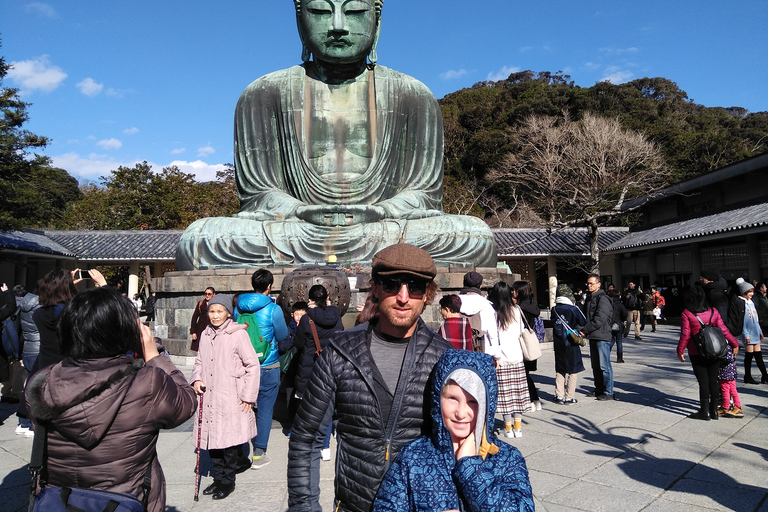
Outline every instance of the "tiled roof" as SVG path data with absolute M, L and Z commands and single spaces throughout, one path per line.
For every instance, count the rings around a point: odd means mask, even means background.
M 768 226 L 768 202 L 729 211 L 661 226 L 647 230 L 634 232 L 613 244 L 606 249 L 612 251 L 659 244 L 757 227 Z
M 57 231 L 49 230 L 44 233 L 52 240 L 65 247 L 82 260 L 175 260 L 176 247 L 183 231 L 140 230 L 108 231 Z
M 589 256 L 590 254 L 587 228 L 568 228 L 562 229 L 532 228 L 503 228 L 499 229 L 492 229 L 495 238 L 498 256 Z M 628 234 L 628 228 L 620 227 L 599 228 L 598 244 L 601 250 L 616 242 Z
M 45 254 L 50 254 L 58 256 L 73 257 L 77 255 L 72 251 L 51 239 L 42 231 L 29 230 L 23 231 L 14 231 L 0 232 L 0 249 L 4 249 L 14 251 L 26 251 Z

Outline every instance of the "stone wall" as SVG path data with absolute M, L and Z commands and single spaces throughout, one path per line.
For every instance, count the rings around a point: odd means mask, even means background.
M 172 354 L 179 356 L 192 356 L 196 353 L 188 349 L 189 343 L 182 340 L 190 340 L 189 329 L 194 309 L 202 298 L 206 287 L 212 287 L 219 293 L 235 294 L 252 292 L 251 277 L 256 268 L 168 272 L 161 277 L 153 279 L 153 289 L 157 292 L 156 317 L 154 331 L 155 336 L 164 339 L 166 347 Z M 443 322 L 438 302 L 444 294 L 458 293 L 462 287 L 464 274 L 473 269 L 484 276 L 483 286 L 489 288 L 501 280 L 510 283 L 520 278 L 519 274 L 507 274 L 505 269 L 485 268 L 439 267 L 436 281 L 440 288 L 440 292 L 433 303 L 426 308 L 422 315 L 423 320 L 434 329 L 438 328 Z M 369 291 L 370 269 L 363 269 L 362 273 L 358 275 L 352 291 L 350 306 L 343 318 L 344 327 L 352 327 L 357 314 L 355 307 L 364 303 Z M 268 269 L 274 274 L 273 297 L 278 299 L 284 277 L 297 267 L 277 267 Z

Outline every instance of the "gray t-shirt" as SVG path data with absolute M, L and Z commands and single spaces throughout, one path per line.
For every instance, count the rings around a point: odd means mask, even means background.
M 401 371 L 404 357 L 410 338 L 395 338 L 381 333 L 374 329 L 372 332 L 370 349 L 373 360 L 388 388 L 389 393 L 394 395 Z

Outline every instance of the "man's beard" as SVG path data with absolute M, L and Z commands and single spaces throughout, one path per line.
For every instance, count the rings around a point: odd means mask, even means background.
M 421 308 L 410 305 L 409 304 L 410 310 L 408 315 L 400 315 L 395 310 L 395 305 L 390 305 L 392 306 L 382 308 L 380 304 L 379 311 L 379 316 L 384 318 L 393 326 L 402 328 L 411 326 L 416 322 L 421 313 Z

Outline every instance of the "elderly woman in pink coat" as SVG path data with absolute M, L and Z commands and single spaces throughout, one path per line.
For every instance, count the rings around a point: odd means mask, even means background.
M 240 446 L 256 436 L 257 428 L 252 408 L 258 397 L 260 374 L 259 361 L 246 330 L 246 326 L 232 321 L 232 296 L 218 294 L 211 299 L 208 305 L 210 324 L 202 333 L 191 379 L 192 386 L 198 395 L 203 395 L 202 425 L 196 425 L 193 442 L 197 441 L 200 428 L 201 449 L 207 449 L 213 462 L 214 482 L 203 490 L 203 495 L 211 495 L 214 500 L 224 499 L 235 489 L 235 475 L 250 467 L 251 462 Z

